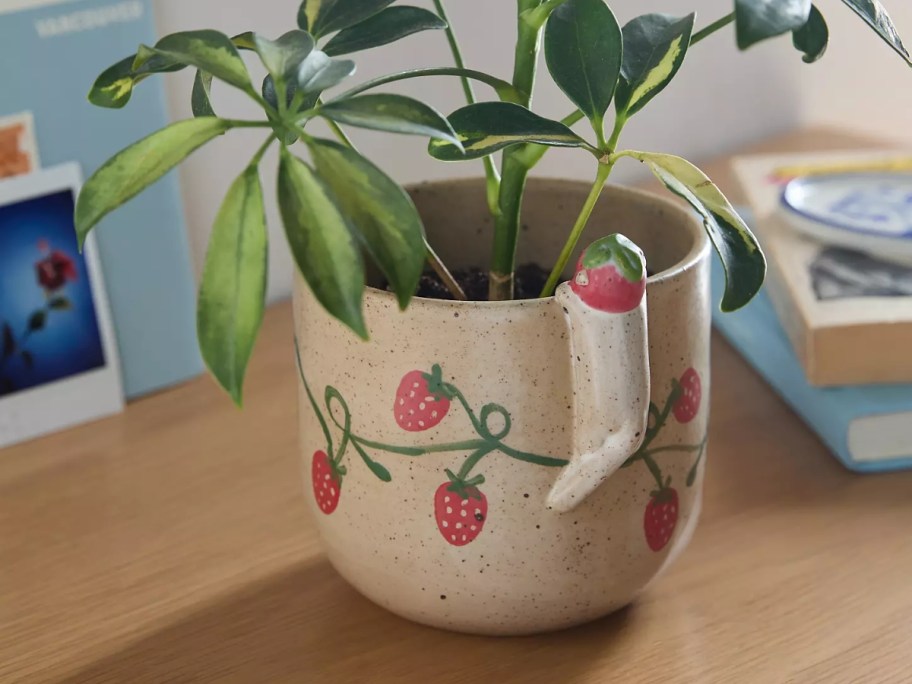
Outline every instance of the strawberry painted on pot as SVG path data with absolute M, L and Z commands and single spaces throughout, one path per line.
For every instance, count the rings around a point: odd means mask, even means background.
M 691 367 L 684 372 L 678 381 L 680 395 L 673 407 L 673 413 L 678 423 L 688 423 L 694 419 L 699 411 L 702 398 L 702 388 L 700 376 L 696 370 Z
M 325 451 L 319 450 L 313 454 L 311 471 L 312 475 L 312 484 L 315 498 L 319 508 L 323 513 L 328 515 L 334 512 L 338 505 L 341 495 L 342 475 L 344 475 L 344 468 L 334 463 Z
M 450 397 L 443 381 L 441 367 L 435 363 L 430 374 L 417 370 L 409 371 L 402 379 L 397 390 L 394 405 L 394 414 L 397 424 L 405 431 L 418 432 L 433 428 L 443 420 L 450 408 Z
M 670 541 L 676 528 L 679 512 L 679 499 L 677 491 L 673 488 L 667 486 L 653 493 L 644 513 L 644 530 L 647 543 L 650 549 L 655 552 L 661 551 Z
M 476 487 L 485 481 L 481 475 L 464 481 L 447 469 L 448 481 L 439 486 L 435 494 L 435 517 L 439 531 L 446 541 L 453 546 L 463 546 L 475 540 L 482 531 L 488 512 L 488 504 L 486 496 Z

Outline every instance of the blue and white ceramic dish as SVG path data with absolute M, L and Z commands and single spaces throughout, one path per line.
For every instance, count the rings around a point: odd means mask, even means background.
M 854 173 L 802 177 L 789 182 L 783 192 L 781 204 L 783 215 L 795 229 L 823 243 L 851 248 L 893 261 L 912 263 L 912 173 Z

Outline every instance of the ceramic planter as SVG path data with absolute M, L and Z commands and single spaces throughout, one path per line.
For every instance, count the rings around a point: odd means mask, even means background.
M 363 343 L 324 312 L 299 278 L 294 299 L 299 363 L 301 445 L 307 496 L 330 561 L 349 582 L 373 601 L 406 618 L 439 627 L 483 634 L 521 634 L 557 629 L 597 618 L 630 603 L 687 545 L 699 516 L 705 457 L 709 378 L 709 245 L 701 225 L 679 206 L 648 194 L 612 187 L 606 190 L 580 246 L 615 231 L 627 235 L 644 250 L 650 270 L 645 304 L 618 315 L 586 309 L 564 284 L 553 299 L 473 304 L 419 299 L 401 313 L 392 294 L 369 288 L 364 303 L 372 341 Z M 490 229 L 481 180 L 425 184 L 411 190 L 433 243 L 451 268 L 487 263 Z M 552 264 L 589 187 L 570 182 L 534 180 L 527 191 L 519 261 Z

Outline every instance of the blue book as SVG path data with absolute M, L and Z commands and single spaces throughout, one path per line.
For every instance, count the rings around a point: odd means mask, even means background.
M 718 259 L 714 259 L 712 277 L 713 300 L 716 307 L 713 316 L 714 325 L 822 440 L 840 461 L 849 469 L 862 472 L 880 472 L 912 467 L 912 385 L 869 385 L 821 388 L 810 385 L 765 291 L 761 292 L 747 307 L 734 313 L 721 313 L 718 309 L 724 287 L 724 275 Z
M 135 51 L 139 43 L 155 43 L 155 34 L 151 0 L 79 0 L 12 2 L 13 10 L 0 10 L 0 118 L 30 113 L 41 164 L 46 167 L 77 161 L 85 178 L 115 152 L 169 123 L 161 77 L 149 78 L 138 87 L 126 111 L 103 110 L 89 104 L 85 96 L 100 71 Z M 126 397 L 135 397 L 199 374 L 203 369 L 195 335 L 195 286 L 177 177 L 173 173 L 109 217 L 95 231 L 122 364 L 123 380 Z

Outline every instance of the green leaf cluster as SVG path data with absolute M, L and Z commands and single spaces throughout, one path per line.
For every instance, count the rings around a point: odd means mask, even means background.
M 355 62 L 340 56 L 384 45 L 421 31 L 445 29 L 447 23 L 429 10 L 374 0 L 306 0 L 300 7 L 298 27 L 273 40 L 250 31 L 232 38 L 213 30 L 179 32 L 162 38 L 153 46 L 144 46 L 102 73 L 90 90 L 89 100 L 100 107 L 121 108 L 129 102 L 134 88 L 152 74 L 196 68 L 191 97 L 192 119 L 178 122 L 152 134 L 109 159 L 85 184 L 76 205 L 75 222 L 80 244 L 107 215 L 165 175 L 198 148 L 235 128 L 262 128 L 268 137 L 228 190 L 214 224 L 201 281 L 197 311 L 198 336 L 205 361 L 215 377 L 236 401 L 241 402 L 243 379 L 262 320 L 267 277 L 267 231 L 260 169 L 267 148 L 279 142 L 279 206 L 290 250 L 304 278 L 327 310 L 365 339 L 368 333 L 361 306 L 365 284 L 365 262 L 370 259 L 383 271 L 403 308 L 408 305 L 422 273 L 427 253 L 423 225 L 407 193 L 379 168 L 354 149 L 310 136 L 305 129 L 309 121 L 319 118 L 356 127 L 440 139 L 459 150 L 463 147 L 447 119 L 428 104 L 399 94 L 343 94 L 324 103 L 325 93 L 355 73 Z M 219 117 L 212 100 L 215 81 L 241 90 L 263 108 L 265 118 L 257 122 Z M 260 87 L 255 87 L 242 52 L 257 57 L 268 74 Z M 303 141 L 310 161 L 291 151 L 290 144 Z
M 830 36 L 822 12 L 808 0 L 732 0 L 731 12 L 698 30 L 696 15 L 642 14 L 621 27 L 606 0 L 517 0 L 518 31 L 512 79 L 466 67 L 441 0 L 434 0 L 435 11 L 386 0 L 303 0 L 297 14 L 297 26 L 275 39 L 251 31 L 232 37 L 213 30 L 181 31 L 138 49 L 100 74 L 89 92 L 89 100 L 100 107 L 121 108 L 129 103 L 134 89 L 148 77 L 193 67 L 192 119 L 175 123 L 122 150 L 100 167 L 84 185 L 74 217 L 80 243 L 110 213 L 155 182 L 199 148 L 238 128 L 260 128 L 266 138 L 228 190 L 213 226 L 198 298 L 198 335 L 204 359 L 221 386 L 240 404 L 243 380 L 262 320 L 267 277 L 267 225 L 260 173 L 267 150 L 278 144 L 278 204 L 287 242 L 304 280 L 327 311 L 364 339 L 370 332 L 362 310 L 367 262 L 382 270 L 402 309 L 410 303 L 427 260 L 442 268 L 426 240 L 421 220 L 407 193 L 386 173 L 354 148 L 342 127 L 426 137 L 430 155 L 445 162 L 483 159 L 493 220 L 492 297 L 509 296 L 526 175 L 550 147 L 580 148 L 593 156 L 597 178 L 542 294 L 551 295 L 614 165 L 626 157 L 645 163 L 669 190 L 690 203 L 701 215 L 728 277 L 722 307 L 730 311 L 746 304 L 762 286 L 766 262 L 754 236 L 712 181 L 688 161 L 669 154 L 619 149 L 619 139 L 627 122 L 667 88 L 683 66 L 690 49 L 730 24 L 739 49 L 786 34 L 807 63 L 823 57 Z M 340 92 L 334 90 L 357 72 L 351 56 L 426 31 L 445 31 L 456 65 L 413 69 L 378 77 Z M 394 83 L 428 77 L 460 78 L 468 104 L 445 116 L 425 101 L 375 89 Z M 573 107 L 560 122 L 537 114 L 531 107 L 541 49 L 549 74 Z M 841 0 L 909 64 L 912 60 L 879 0 Z M 241 120 L 220 115 L 213 96 L 216 83 L 241 90 L 264 111 L 261 119 Z M 329 124 L 343 144 L 312 136 L 307 125 L 318 118 Z M 490 86 L 495 97 L 478 102 L 472 84 Z M 248 65 L 256 59 L 267 76 L 255 85 Z M 592 129 L 589 139 L 570 127 L 585 117 Z

